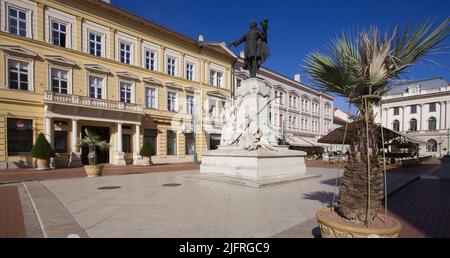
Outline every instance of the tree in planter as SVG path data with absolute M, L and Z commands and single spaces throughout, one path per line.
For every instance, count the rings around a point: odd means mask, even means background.
M 154 154 L 154 149 L 153 149 L 149 140 L 145 140 L 142 147 L 140 151 L 140 155 L 144 157 L 151 158 Z
M 55 153 L 53 149 L 45 137 L 44 133 L 40 133 L 37 138 L 35 143 L 32 148 L 31 153 L 33 158 L 41 159 L 43 160 L 47 160 L 47 162 L 50 158 L 55 157 Z
M 92 132 L 87 129 L 85 131 L 86 134 L 85 137 L 81 139 L 80 144 L 78 145 L 80 148 L 84 147 L 88 147 L 89 151 L 88 156 L 89 165 L 96 165 L 98 164 L 97 157 L 96 148 L 98 148 L 103 151 L 108 149 L 110 148 L 110 144 L 105 141 L 100 139 L 100 136 L 96 135 Z
M 330 45 L 328 54 L 313 52 L 306 57 L 306 69 L 315 83 L 328 92 L 333 92 L 348 99 L 359 111 L 356 121 L 356 127 L 348 152 L 348 161 L 345 166 L 335 210 L 340 216 L 354 222 L 368 224 L 373 221 L 382 208 L 383 190 L 383 175 L 379 163 L 376 126 L 374 120 L 373 105 L 379 105 L 382 96 L 389 91 L 391 81 L 398 78 L 411 66 L 428 54 L 438 49 L 449 34 L 449 19 L 447 19 L 433 30 L 433 24 L 427 21 L 421 23 L 413 29 L 409 25 L 402 31 L 396 29 L 390 33 L 383 34 L 375 27 L 359 32 L 355 37 L 344 33 Z

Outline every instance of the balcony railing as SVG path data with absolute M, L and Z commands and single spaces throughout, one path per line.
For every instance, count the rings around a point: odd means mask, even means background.
M 98 99 L 81 96 L 75 95 L 64 94 L 46 91 L 44 95 L 44 101 L 46 102 L 62 104 L 69 105 L 75 105 L 85 107 L 105 109 L 110 110 L 130 112 L 137 113 L 142 113 L 143 109 L 142 105 L 127 103 L 120 102 L 116 101 L 102 99 Z

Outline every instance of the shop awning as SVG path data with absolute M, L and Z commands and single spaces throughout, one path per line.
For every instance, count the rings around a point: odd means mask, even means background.
M 319 143 L 338 144 L 345 144 L 349 145 L 354 137 L 356 137 L 354 133 L 358 122 L 354 122 L 347 125 L 347 129 L 346 136 L 344 142 L 344 137 L 346 126 L 344 126 L 337 128 L 328 134 L 324 136 L 318 140 Z M 383 135 L 385 144 L 388 144 L 394 140 L 402 137 L 404 142 L 411 142 L 416 144 L 420 144 L 429 145 L 429 143 L 425 141 L 416 138 L 410 135 L 392 130 L 387 128 L 383 127 Z M 379 124 L 376 129 L 379 146 L 381 146 L 381 132 Z
M 329 147 L 329 145 L 328 144 L 318 143 L 314 138 L 295 136 L 288 136 L 286 140 L 289 145 L 297 147 Z

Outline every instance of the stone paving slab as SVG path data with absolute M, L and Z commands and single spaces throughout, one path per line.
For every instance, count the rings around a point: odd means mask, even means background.
M 315 177 L 307 180 L 261 188 L 248 187 L 188 177 L 198 171 L 130 175 L 95 178 L 83 178 L 41 182 L 41 183 L 59 199 L 90 237 L 281 237 L 296 233 L 298 237 L 307 237 L 307 228 L 299 230 L 297 226 L 315 217 L 314 211 L 328 205 L 324 202 L 307 196 L 308 192 L 318 188 L 310 186 L 319 186 L 325 190 L 331 191 L 333 187 L 321 181 L 334 177 L 335 173 L 329 173 L 321 169 L 311 169 L 309 172 L 326 178 Z M 97 190 L 101 186 L 120 186 L 121 188 L 104 191 Z M 163 187 L 167 183 L 180 183 L 179 187 Z M 312 237 L 311 231 L 308 237 Z
M 39 182 L 28 182 L 23 184 L 28 194 L 35 211 L 44 236 L 46 238 L 65 238 L 70 235 L 75 234 L 82 238 L 89 237 L 71 215 L 60 201 Z
M 226 176 L 218 174 L 204 174 L 198 173 L 185 176 L 187 177 L 199 179 L 209 180 L 244 186 L 257 188 L 262 187 L 268 187 L 282 184 L 291 183 L 296 181 L 305 180 L 317 177 L 321 177 L 321 175 L 313 174 L 305 174 L 297 176 L 292 176 L 273 179 L 269 179 L 253 180 L 242 178 Z

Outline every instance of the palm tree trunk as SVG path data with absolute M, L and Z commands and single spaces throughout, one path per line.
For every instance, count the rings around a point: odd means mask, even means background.
M 90 146 L 88 155 L 89 165 L 97 165 L 97 157 L 95 148 L 96 147 L 92 148 Z
M 368 201 L 369 195 L 369 191 L 367 157 L 367 138 L 365 122 L 359 121 L 356 128 L 353 141 L 348 150 L 348 161 L 345 167 L 339 190 L 339 194 L 337 202 L 336 211 L 339 215 L 347 219 L 360 223 L 369 222 L 373 220 L 382 208 L 383 188 L 383 177 L 382 170 L 379 163 L 379 149 L 376 142 L 377 136 L 376 127 L 372 121 L 369 122 L 369 134 L 370 175 L 370 202 Z

